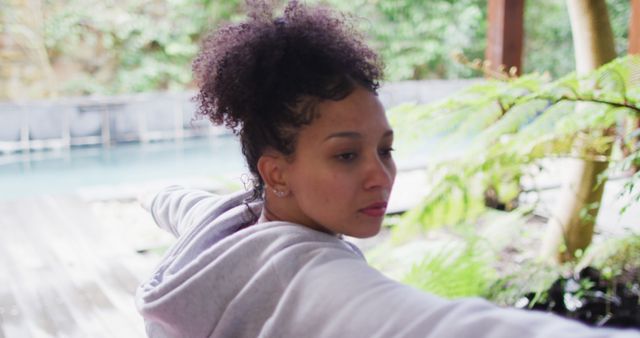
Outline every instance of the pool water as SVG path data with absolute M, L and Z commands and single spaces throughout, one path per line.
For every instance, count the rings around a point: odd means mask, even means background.
M 71 192 L 81 187 L 136 183 L 154 180 L 167 180 L 180 177 L 216 177 L 247 172 L 241 153 L 239 142 L 231 135 L 196 139 L 188 139 L 177 142 L 165 142 L 120 144 L 105 148 L 100 146 L 76 148 L 70 150 L 41 152 L 24 155 L 0 155 L 0 199 L 25 197 L 41 194 L 50 194 Z
M 33 196 L 43 194 L 71 193 L 85 187 L 136 184 L 154 181 L 166 181 L 167 185 L 186 178 L 209 178 L 213 180 L 234 178 L 242 186 L 241 176 L 247 172 L 238 139 L 230 134 L 211 137 L 159 142 L 118 144 L 107 148 L 100 146 L 74 148 L 70 150 L 44 151 L 22 154 L 0 155 L 0 199 L 8 199 Z M 452 157 L 464 150 L 464 146 L 444 146 L 436 140 L 424 140 L 409 147 L 401 141 L 394 145 L 394 157 L 399 171 L 422 168 L 443 158 Z

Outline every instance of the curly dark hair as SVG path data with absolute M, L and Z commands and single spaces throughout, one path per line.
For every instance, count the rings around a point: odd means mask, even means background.
M 314 109 L 316 103 L 322 100 L 339 100 L 345 98 L 359 85 L 376 94 L 382 74 L 382 64 L 376 53 L 366 46 L 361 35 L 353 28 L 347 17 L 324 7 L 308 7 L 294 0 L 288 3 L 281 17 L 273 18 L 273 6 L 264 0 L 247 1 L 250 15 L 244 23 L 223 26 L 204 39 L 200 52 L 192 64 L 195 77 L 200 89 L 195 99 L 199 102 L 198 113 L 209 118 L 214 124 L 224 125 L 240 136 L 241 147 L 253 178 L 253 200 L 262 197 L 264 183 L 257 170 L 257 161 L 266 149 L 272 148 L 287 156 L 293 155 L 298 131 L 303 126 L 311 123 L 316 116 Z

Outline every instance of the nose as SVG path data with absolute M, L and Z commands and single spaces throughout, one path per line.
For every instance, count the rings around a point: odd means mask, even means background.
M 384 159 L 377 155 L 371 157 L 366 166 L 364 178 L 364 187 L 366 190 L 375 189 L 385 189 L 389 190 L 392 188 L 396 173 L 395 163 L 392 158 Z

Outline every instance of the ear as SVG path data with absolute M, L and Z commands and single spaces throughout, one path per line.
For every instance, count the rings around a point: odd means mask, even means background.
M 261 177 L 268 188 L 266 189 L 271 189 L 283 192 L 288 192 L 288 188 L 284 173 L 286 165 L 286 161 L 283 155 L 279 153 L 271 151 L 267 151 L 258 159 L 257 168 Z

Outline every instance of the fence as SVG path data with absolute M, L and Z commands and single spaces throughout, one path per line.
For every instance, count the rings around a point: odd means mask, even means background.
M 222 133 L 226 132 L 221 128 L 212 126 L 208 120 L 194 118 L 195 104 L 192 100 L 193 92 L 182 92 L 178 93 L 151 93 L 105 97 L 89 97 L 23 102 L 0 102 L 0 155 L 16 152 L 26 153 L 34 150 L 67 148 L 86 145 L 101 145 L 108 148 L 113 143 L 128 142 L 146 142 L 168 139 L 178 139 Z M 380 99 L 387 108 L 402 102 L 429 102 L 448 95 L 478 80 L 458 80 L 454 81 L 432 80 L 430 81 L 413 81 L 388 84 L 380 90 Z

